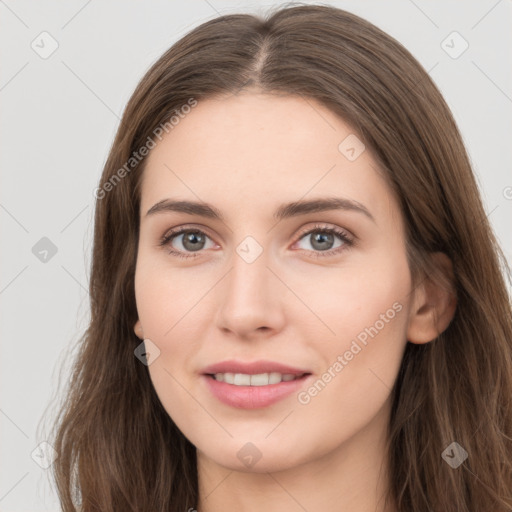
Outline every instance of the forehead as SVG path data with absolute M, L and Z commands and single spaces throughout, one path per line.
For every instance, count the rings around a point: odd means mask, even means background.
M 309 196 L 341 195 L 377 208 L 390 207 L 391 193 L 368 149 L 365 149 L 354 130 L 337 115 L 313 99 L 296 96 L 282 96 L 254 93 L 243 93 L 239 95 L 201 101 L 172 128 L 148 155 L 142 179 L 141 215 L 155 203 L 169 196 L 203 201 L 240 212 L 242 204 L 248 213 L 253 207 L 271 208 L 288 200 L 293 201 Z
M 257 168 L 261 168 L 261 164 L 269 158 L 277 158 L 276 150 L 281 149 L 281 154 L 286 153 L 286 158 L 291 162 L 307 157 L 315 159 L 323 152 L 325 156 L 338 154 L 338 143 L 354 131 L 349 126 L 332 112 L 311 98 L 254 93 L 244 93 L 237 95 L 200 101 L 188 114 L 184 115 L 149 156 L 148 165 L 165 153 L 169 154 L 168 149 L 181 154 L 188 153 L 187 158 L 198 160 L 204 153 L 221 161 L 236 159 L 236 163 L 248 169 L 254 165 L 253 157 L 258 156 Z

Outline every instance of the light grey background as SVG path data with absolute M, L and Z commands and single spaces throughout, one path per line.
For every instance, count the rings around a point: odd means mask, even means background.
M 0 216 L 2 239 L 0 287 L 1 321 L 1 366 L 0 425 L 1 431 L 0 512 L 60 511 L 48 469 L 41 468 L 30 456 L 45 438 L 51 418 L 52 399 L 56 396 L 62 367 L 61 388 L 66 385 L 74 345 L 88 325 L 88 282 L 93 223 L 94 192 L 125 104 L 142 74 L 169 46 L 198 24 L 221 14 L 236 12 L 262 13 L 277 2 L 194 0 L 188 2 L 99 0 L 61 2 L 0 0 L 1 40 L 0 100 L 1 104 L 1 163 Z M 512 262 L 512 178 L 511 174 L 512 92 L 512 0 L 427 2 L 418 0 L 325 2 L 351 11 L 376 24 L 404 44 L 429 72 L 442 91 L 453 112 L 467 146 L 481 188 L 487 212 L 508 259 Z M 45 236 L 56 246 L 57 252 L 43 263 L 33 252 L 34 246 Z M 49 51 L 51 40 L 39 34 L 46 30 L 58 44 L 58 49 L 45 60 L 30 46 Z M 470 45 L 458 58 L 452 58 L 465 44 L 455 31 Z

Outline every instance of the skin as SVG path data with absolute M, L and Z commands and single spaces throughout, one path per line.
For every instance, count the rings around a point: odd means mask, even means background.
M 315 510 L 394 511 L 393 505 L 385 509 L 382 498 L 389 482 L 386 460 L 386 427 L 389 419 L 391 392 L 407 342 L 428 343 L 447 327 L 456 307 L 448 294 L 427 280 L 413 288 L 406 258 L 403 219 L 397 203 L 368 148 L 352 162 L 337 147 L 354 130 L 328 109 L 311 99 L 246 92 L 201 102 L 150 152 L 144 172 L 141 196 L 141 223 L 135 281 L 136 299 L 139 319 L 133 329 L 141 339 L 151 339 L 161 353 L 147 368 L 163 406 L 186 437 L 197 447 L 200 498 L 197 510 L 292 511 Z M 397 303 L 402 307 L 354 357 L 306 404 L 300 403 L 295 392 L 270 407 L 248 410 L 229 407 L 211 395 L 199 374 L 206 365 L 229 359 L 248 361 L 266 359 L 308 369 L 313 375 L 306 390 L 328 370 L 351 346 L 353 340 Z M 365 205 L 374 220 L 357 211 L 336 210 L 305 214 L 276 222 L 272 215 L 281 203 L 330 196 L 347 198 Z M 226 222 L 186 213 L 167 212 L 146 216 L 148 209 L 165 198 L 207 202 L 221 211 Z M 324 257 L 311 235 L 301 234 L 319 224 L 320 228 L 337 227 L 350 234 L 355 243 L 350 247 L 335 235 L 327 248 L 339 253 Z M 206 233 L 204 247 L 195 253 L 179 234 L 164 248 L 157 244 L 170 229 L 182 226 Z M 235 251 L 248 235 L 254 238 L 264 251 L 250 264 Z M 249 468 L 236 454 L 248 441 L 255 445 L 262 457 Z M 168 253 L 170 248 L 193 257 L 181 258 Z M 438 255 L 440 265 L 450 271 L 450 263 Z

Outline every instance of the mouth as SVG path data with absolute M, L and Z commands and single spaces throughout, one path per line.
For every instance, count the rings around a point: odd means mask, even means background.
M 225 405 L 239 409 L 259 409 L 270 406 L 285 399 L 294 393 L 296 394 L 303 388 L 307 386 L 313 377 L 311 372 L 289 373 L 272 372 L 256 373 L 216 372 L 218 373 L 206 373 L 201 375 L 207 393 Z
M 306 386 L 309 381 L 313 378 L 313 374 L 309 371 L 273 362 L 258 361 L 250 363 L 244 363 L 233 361 L 226 361 L 205 368 L 201 374 L 202 381 L 208 393 L 223 404 L 240 409 L 255 409 L 267 407 L 282 400 Z

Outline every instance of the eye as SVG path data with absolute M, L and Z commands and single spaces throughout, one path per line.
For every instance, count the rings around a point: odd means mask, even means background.
M 305 249 L 315 257 L 324 257 L 336 255 L 354 245 L 354 242 L 351 236 L 346 232 L 338 228 L 328 227 L 317 225 L 302 234 L 299 240 L 294 245 L 298 244 L 303 240 L 305 240 L 309 246 Z M 335 246 L 337 237 L 340 242 Z
M 207 241 L 205 240 L 210 238 L 202 231 L 197 229 L 181 227 L 169 232 L 160 240 L 159 245 L 162 246 L 171 246 L 168 252 L 172 255 L 185 258 L 195 257 L 198 256 L 192 253 L 199 252 L 203 249 L 212 247 L 205 247 Z M 178 240 L 178 244 L 182 246 L 177 249 L 179 250 L 174 250 L 172 243 L 176 240 Z
M 316 225 L 307 231 L 301 233 L 299 240 L 295 242 L 294 246 L 300 243 L 303 239 L 307 241 L 310 247 L 302 248 L 315 257 L 326 257 L 336 255 L 354 245 L 354 240 L 348 233 L 339 228 L 327 227 L 320 225 Z M 180 227 L 167 232 L 159 242 L 159 246 L 167 246 L 169 254 L 183 258 L 194 258 L 200 255 L 199 253 L 204 249 L 212 248 L 216 244 L 212 243 L 209 248 L 206 242 L 211 239 L 205 232 L 199 229 L 195 228 Z M 336 237 L 340 241 L 336 246 Z M 175 241 L 181 247 L 175 247 Z

